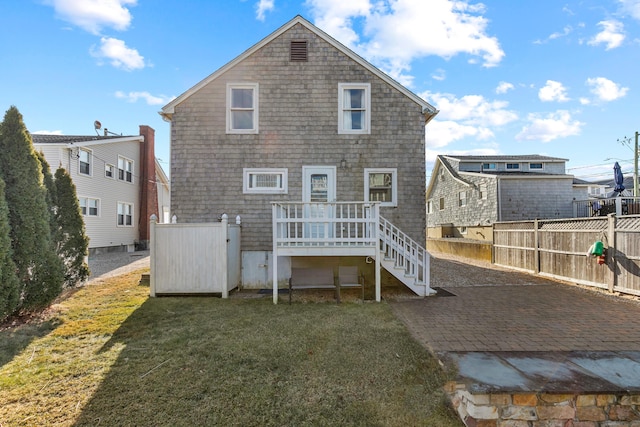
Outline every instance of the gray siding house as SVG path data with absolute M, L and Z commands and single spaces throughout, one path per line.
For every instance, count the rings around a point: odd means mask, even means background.
M 145 248 L 149 238 L 149 217 L 154 212 L 161 221 L 169 219 L 170 205 L 169 182 L 154 154 L 155 132 L 148 126 L 140 126 L 140 134 L 127 136 L 97 135 L 65 135 L 31 134 L 35 150 L 42 152 L 54 173 L 60 165 L 67 170 L 75 184 L 89 242 L 90 254 L 108 251 L 133 251 L 136 247 Z
M 452 229 L 452 234 L 456 236 L 464 236 L 468 228 L 486 226 L 498 221 L 510 221 L 540 218 L 573 218 L 573 201 L 587 199 L 587 187 L 574 183 L 574 177 L 565 173 L 566 159 L 538 155 L 468 156 L 439 155 L 436 160 L 427 189 L 427 228 L 431 229 L 446 226 Z
M 259 288 L 284 283 L 291 274 L 291 269 L 315 264 L 336 268 L 342 264 L 358 265 L 366 275 L 378 276 L 367 257 L 371 252 L 357 249 L 371 243 L 368 239 L 381 233 L 377 216 L 374 230 L 363 224 L 378 214 L 423 248 L 425 243 L 425 126 L 437 112 L 432 106 L 303 18 L 298 16 L 166 105 L 160 113 L 171 124 L 172 210 L 179 223 L 209 222 L 217 220 L 223 213 L 242 216 L 242 283 L 245 288 Z M 426 277 L 419 280 L 424 289 Z M 273 263 L 274 252 L 279 262 Z

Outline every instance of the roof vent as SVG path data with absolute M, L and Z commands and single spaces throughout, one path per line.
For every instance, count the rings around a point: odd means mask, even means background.
M 308 47 L 307 41 L 291 41 L 290 50 L 290 61 L 295 62 L 308 61 L 308 50 L 307 45 Z

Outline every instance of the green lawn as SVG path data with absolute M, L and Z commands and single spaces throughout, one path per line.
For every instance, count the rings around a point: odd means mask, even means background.
M 50 315 L 38 321 L 0 329 L 0 425 L 4 427 L 25 425 L 178 426 L 238 425 L 247 426 L 335 426 L 339 425 L 386 426 L 461 426 L 461 422 L 449 408 L 442 387 L 446 379 L 436 360 L 411 337 L 385 303 L 301 303 L 272 305 L 271 295 L 261 299 L 175 298 L 148 298 L 148 287 L 138 285 L 140 272 L 83 288 L 52 308 Z

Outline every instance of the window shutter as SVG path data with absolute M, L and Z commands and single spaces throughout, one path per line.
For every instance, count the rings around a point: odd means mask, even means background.
M 308 56 L 307 41 L 291 41 L 290 50 L 290 61 L 295 62 L 303 62 L 308 60 Z

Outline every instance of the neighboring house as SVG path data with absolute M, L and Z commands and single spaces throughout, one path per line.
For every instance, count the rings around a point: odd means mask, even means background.
M 427 225 L 430 237 L 450 236 L 476 238 L 475 233 L 468 233 L 471 228 L 488 226 L 498 221 L 510 221 L 540 218 L 564 218 L 573 217 L 573 201 L 587 199 L 587 186 L 574 181 L 574 177 L 565 173 L 566 159 L 536 155 L 467 156 L 439 155 L 436 160 L 427 189 Z
M 613 171 L 610 179 L 601 180 L 590 183 L 591 187 L 600 187 L 600 192 L 593 194 L 590 191 L 590 196 L 595 197 L 602 198 L 615 197 L 619 194 L 613 192 L 616 186 L 615 181 L 613 177 Z M 633 196 L 634 186 L 634 179 L 632 175 L 624 176 L 623 184 L 625 188 L 621 195 L 629 197 Z
M 170 208 L 169 182 L 154 154 L 154 129 L 141 125 L 140 135 L 124 136 L 109 136 L 87 135 L 83 136 L 32 134 L 35 151 L 42 151 L 54 174 L 59 165 L 67 169 L 74 183 L 82 212 L 89 243 L 90 254 L 98 252 L 118 250 L 132 251 L 136 248 L 146 248 L 149 240 L 149 217 L 155 213 L 160 222 L 168 220 Z
M 424 248 L 425 242 L 424 181 L 425 171 L 425 126 L 437 112 L 432 106 L 303 18 L 298 16 L 166 105 L 160 114 L 171 123 L 172 212 L 176 214 L 178 223 L 211 222 L 225 212 L 232 219 L 237 215 L 242 216 L 242 285 L 246 288 L 258 288 L 285 283 L 293 268 L 315 265 L 329 266 L 337 271 L 338 265 L 356 265 L 379 285 L 378 270 L 373 271 L 373 258 L 389 269 L 376 251 L 378 231 L 368 226 L 370 220 L 379 225 L 378 213 Z M 418 293 L 430 293 L 427 277 L 418 279 Z M 402 281 L 411 287 L 416 277 Z M 279 261 L 273 265 L 274 252 Z

